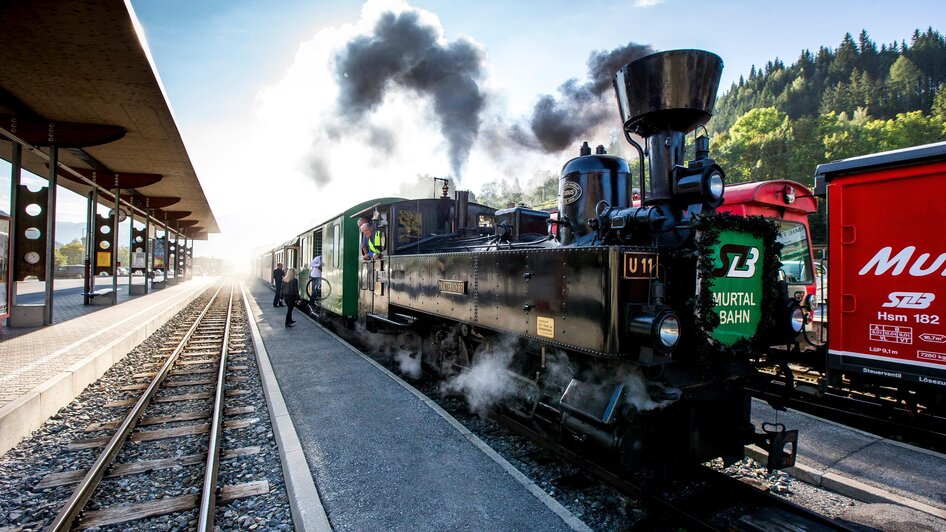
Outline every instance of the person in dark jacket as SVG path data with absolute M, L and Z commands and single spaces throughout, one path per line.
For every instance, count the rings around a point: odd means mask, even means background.
M 291 327 L 295 322 L 292 318 L 293 310 L 299 298 L 299 286 L 295 268 L 289 268 L 285 275 L 282 285 L 282 296 L 287 307 L 287 311 L 285 323 L 285 327 Z
M 275 288 L 275 293 L 273 305 L 275 307 L 282 306 L 282 287 L 285 274 L 282 263 L 277 263 L 277 267 L 273 271 L 272 277 Z

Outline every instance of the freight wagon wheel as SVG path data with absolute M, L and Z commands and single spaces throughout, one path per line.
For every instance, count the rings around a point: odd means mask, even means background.
M 329 297 L 331 293 L 331 284 L 323 278 L 319 277 L 315 278 L 311 278 L 308 282 L 306 288 L 306 294 L 308 298 L 313 301 L 321 301 Z M 315 297 L 312 297 L 314 292 Z

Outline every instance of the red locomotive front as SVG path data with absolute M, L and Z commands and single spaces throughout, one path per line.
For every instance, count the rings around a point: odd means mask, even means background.
M 842 370 L 850 378 L 893 379 L 946 388 L 946 241 L 943 234 L 946 224 L 942 211 L 946 188 L 946 142 L 820 165 L 816 173 L 818 192 L 827 194 L 829 223 L 829 320 L 828 367 Z
M 727 212 L 742 216 L 761 216 L 777 220 L 779 227 L 778 243 L 782 244 L 780 276 L 787 283 L 790 296 L 803 303 L 807 296 L 814 296 L 816 292 L 816 276 L 811 245 L 811 238 L 808 216 L 817 211 L 817 204 L 809 189 L 800 183 L 788 180 L 775 180 L 771 181 L 744 183 L 727 186 L 724 204 L 717 208 L 717 212 Z

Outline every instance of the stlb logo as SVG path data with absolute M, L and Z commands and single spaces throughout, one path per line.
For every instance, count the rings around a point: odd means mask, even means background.
M 931 293 L 907 292 L 892 292 L 888 295 L 889 301 L 881 305 L 884 307 L 890 307 L 912 309 L 924 309 L 929 308 L 930 304 L 935 298 L 935 294 Z
M 727 244 L 721 247 L 720 252 L 721 266 L 712 272 L 715 277 L 724 276 L 732 278 L 750 278 L 754 276 L 756 269 L 756 264 L 759 258 L 759 248 L 742 245 L 732 244 Z

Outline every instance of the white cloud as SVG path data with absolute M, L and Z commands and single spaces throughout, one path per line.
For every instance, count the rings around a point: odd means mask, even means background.
M 666 0 L 636 0 L 633 2 L 634 7 L 641 8 L 654 7 L 652 6 L 658 5 L 664 2 Z

